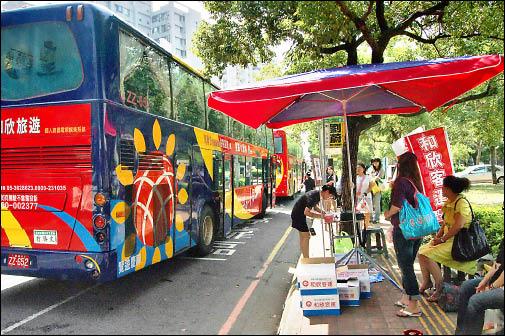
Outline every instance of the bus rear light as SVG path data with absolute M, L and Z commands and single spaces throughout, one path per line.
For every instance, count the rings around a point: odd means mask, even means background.
M 84 13 L 84 9 L 83 5 L 78 5 L 77 8 L 77 19 L 78 21 L 82 21 L 83 19 Z
M 75 262 L 79 264 L 82 263 L 83 259 L 82 260 L 82 256 L 78 255 L 76 255 L 74 259 L 75 259 Z
M 101 229 L 102 229 L 106 226 L 106 222 L 105 218 L 101 215 L 98 215 L 94 218 L 93 222 L 96 228 Z
M 106 196 L 102 193 L 96 193 L 94 199 L 95 204 L 102 207 L 106 204 L 107 200 Z
M 101 243 L 105 241 L 105 234 L 102 232 L 100 232 L 96 234 L 96 238 L 99 243 Z

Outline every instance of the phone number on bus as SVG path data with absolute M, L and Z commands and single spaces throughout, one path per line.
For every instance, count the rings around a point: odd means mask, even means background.
M 66 185 L 13 185 L 8 185 L 4 186 L 2 184 L 1 188 L 1 191 L 66 191 L 67 187 Z

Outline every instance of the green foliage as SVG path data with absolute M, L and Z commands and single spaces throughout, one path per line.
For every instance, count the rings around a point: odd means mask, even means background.
M 391 197 L 391 189 L 386 189 L 388 190 L 383 191 L 381 197 L 381 206 L 382 212 L 389 209 L 390 205 Z
M 485 231 L 489 243 L 492 248 L 493 255 L 496 256 L 498 251 L 499 244 L 500 244 L 504 236 L 504 213 L 502 209 L 502 205 L 473 205 L 473 209 L 475 213 L 476 218 L 478 218 L 482 227 Z
M 205 5 L 214 22 L 201 24 L 194 39 L 196 54 L 204 60 L 206 74 L 219 76 L 227 65 L 256 65 L 269 62 L 274 58 L 273 48 L 287 41 L 291 42 L 291 47 L 285 56 L 285 64 L 278 66 L 268 65 L 264 72 L 269 73 L 279 68 L 286 69 L 283 74 L 292 74 L 316 69 L 363 63 L 404 61 L 466 55 L 503 54 L 504 28 L 504 1 L 377 1 L 373 2 L 353 1 L 324 2 L 320 1 L 206 1 Z M 386 157 L 395 160 L 390 144 L 406 133 L 422 125 L 427 129 L 444 126 L 447 130 L 453 153 L 454 163 L 460 167 L 466 165 L 472 155 L 486 147 L 498 146 L 498 160 L 503 158 L 503 74 L 464 95 L 462 99 L 481 93 L 489 97 L 455 105 L 446 111 L 444 106 L 432 113 L 406 117 L 396 116 L 384 116 L 380 123 L 362 132 L 359 145 L 351 148 L 358 149 L 358 160 L 369 161 L 370 157 Z M 295 141 L 300 139 L 299 130 L 310 130 L 310 152 L 318 154 L 319 122 L 314 122 L 295 127 L 287 134 Z

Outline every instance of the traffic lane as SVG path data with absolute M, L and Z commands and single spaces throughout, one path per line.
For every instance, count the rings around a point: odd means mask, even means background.
M 39 312 L 44 309 L 64 300 L 92 286 L 92 284 L 87 283 L 67 282 L 45 279 L 35 278 L 29 281 L 20 283 L 7 289 L 2 290 L 1 295 L 1 329 L 3 331 L 7 327 Z
M 289 268 L 295 268 L 300 255 L 298 234 L 296 230 L 291 230 L 285 243 L 280 247 L 279 251 L 260 281 L 254 295 L 252 295 L 232 329 L 230 330 L 230 334 L 242 335 L 255 334 L 276 334 L 281 319 L 286 297 L 290 288 L 293 275 L 289 272 Z M 291 223 L 289 215 L 293 201 L 283 201 L 279 209 L 275 209 L 283 216 L 275 216 L 279 219 L 276 225 L 281 225 L 285 227 L 289 227 Z
M 193 260 L 179 258 L 152 266 L 147 269 L 111 283 L 103 284 L 65 304 L 13 330 L 8 334 L 37 333 L 154 333 L 171 333 L 175 334 L 196 333 L 217 333 L 243 292 L 255 277 L 259 269 L 270 253 L 272 248 L 285 231 L 286 225 L 270 225 L 266 222 L 259 222 L 248 226 L 259 230 L 253 230 L 257 239 L 245 238 L 244 234 L 240 239 L 228 239 L 243 242 L 242 247 L 225 261 Z M 39 295 L 33 287 L 29 286 L 22 293 L 17 291 L 8 294 L 10 304 L 5 306 L 2 292 L 2 311 L 12 309 L 11 305 L 19 305 L 19 301 L 29 297 Z M 28 307 L 21 307 L 17 311 L 15 320 L 19 321 L 26 316 Z M 55 293 L 43 293 L 42 299 L 48 301 Z M 278 214 L 272 214 L 272 223 L 276 223 Z M 283 303 L 285 296 L 278 299 Z M 4 325 L 2 316 L 2 330 Z M 12 314 L 9 320 L 13 321 Z

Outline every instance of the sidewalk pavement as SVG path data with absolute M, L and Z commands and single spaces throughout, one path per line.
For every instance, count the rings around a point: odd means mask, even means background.
M 404 335 L 404 330 L 411 329 L 419 330 L 425 335 L 454 335 L 457 313 L 446 313 L 435 303 L 427 302 L 424 297 L 421 302 L 422 317 L 412 317 L 406 318 L 398 317 L 394 314 L 401 309 L 393 304 L 401 298 L 401 292 L 386 278 L 381 282 L 371 284 L 372 298 L 360 300 L 360 307 L 341 307 L 341 316 L 325 316 L 305 317 L 300 306 L 300 295 L 297 285 L 296 275 L 294 274 L 291 287 L 288 293 L 278 331 L 279 335 L 303 335 L 307 334 L 322 335 Z M 331 256 L 328 231 L 323 233 L 321 220 L 314 220 L 312 226 L 317 234 L 310 239 L 310 257 L 316 257 Z M 401 284 L 401 275 L 397 263 L 392 243 L 388 243 L 389 258 L 373 254 L 374 259 L 387 270 L 389 274 L 397 283 Z M 380 225 L 386 233 L 391 224 L 381 219 Z M 416 259 L 415 270 L 419 281 L 421 278 L 419 265 Z M 375 244 L 375 236 L 371 241 Z M 323 250 L 323 236 L 325 245 Z

